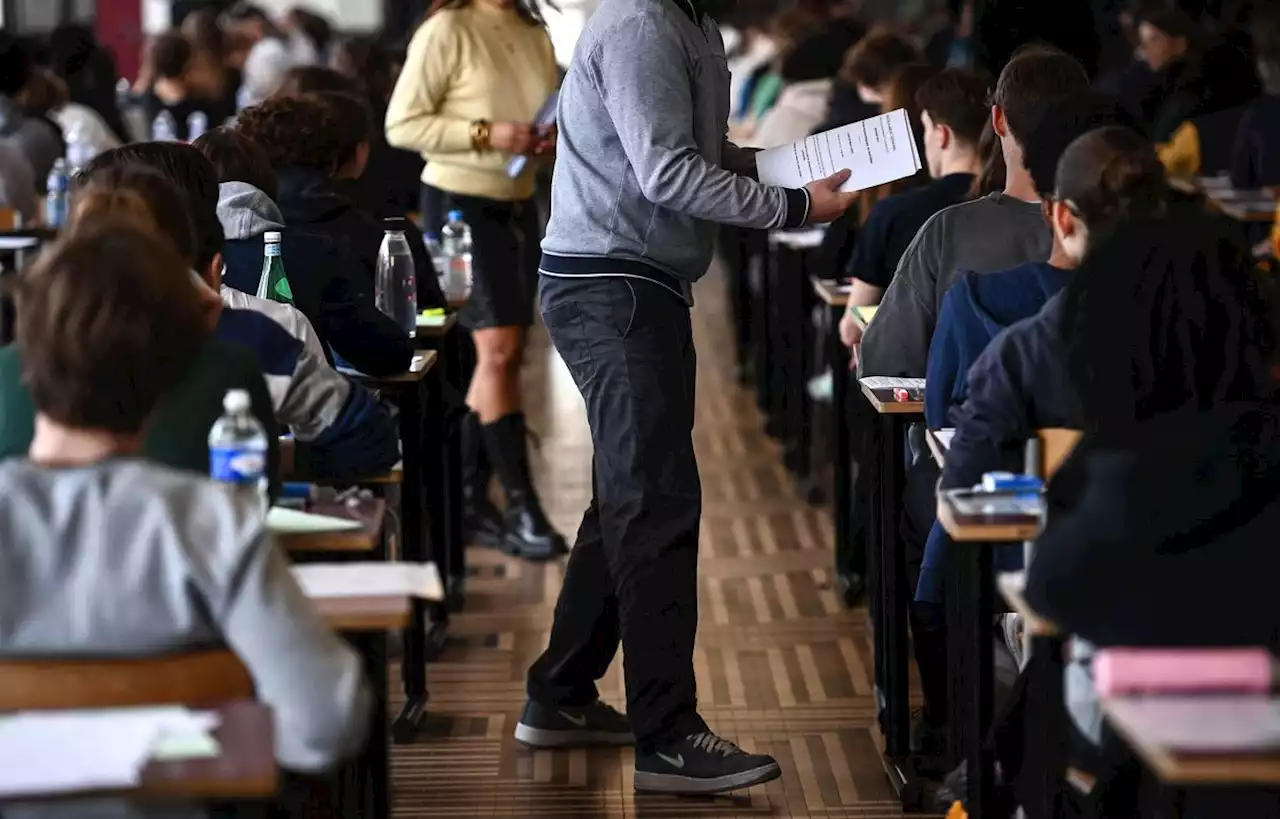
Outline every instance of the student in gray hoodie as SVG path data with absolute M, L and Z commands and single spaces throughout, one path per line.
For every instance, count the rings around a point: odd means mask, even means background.
M 719 29 L 701 7 L 689 0 L 611 0 L 596 11 L 579 40 L 559 97 L 559 134 L 550 221 L 542 247 L 541 311 L 546 325 L 585 400 L 594 443 L 594 494 L 571 552 L 548 649 L 529 671 L 528 701 L 515 738 L 535 747 L 562 747 L 583 742 L 637 743 L 635 789 L 676 793 L 716 793 L 747 787 L 780 776 L 778 762 L 766 755 L 749 754 L 713 733 L 697 712 L 693 652 L 697 622 L 697 545 L 701 510 L 700 483 L 693 447 L 695 361 L 690 314 L 693 286 L 709 266 L 718 222 L 766 230 L 830 221 L 847 210 L 854 196 L 837 192 L 848 171 L 793 191 L 757 182 L 752 154 L 726 141 L 730 81 Z M 611 663 L 621 640 L 626 656 L 627 717 L 599 701 L 596 683 Z

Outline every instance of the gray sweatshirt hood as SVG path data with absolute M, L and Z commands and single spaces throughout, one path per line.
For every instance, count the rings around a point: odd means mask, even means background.
M 264 232 L 284 229 L 284 220 L 278 206 L 261 190 L 249 184 L 241 182 L 220 183 L 217 214 L 223 228 L 226 240 L 238 240 L 260 237 Z

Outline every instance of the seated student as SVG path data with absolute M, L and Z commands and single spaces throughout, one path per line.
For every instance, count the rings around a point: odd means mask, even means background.
M 173 119 L 175 138 L 185 142 L 189 135 L 189 117 L 197 111 L 205 115 L 207 124 L 212 125 L 213 105 L 195 96 L 186 81 L 193 55 L 191 43 L 178 32 L 170 32 L 158 36 L 150 45 L 148 51 L 149 73 L 152 85 L 141 95 L 141 104 L 148 123 L 153 127 L 156 119 L 161 113 L 167 112 Z
M 149 420 L 141 454 L 163 465 L 207 475 L 210 467 L 207 439 L 212 426 L 223 413 L 223 399 L 229 390 L 246 390 L 250 395 L 252 412 L 268 431 L 269 459 L 273 498 L 278 488 L 278 434 L 271 397 L 254 356 L 239 345 L 217 338 L 214 333 L 222 310 L 220 302 L 201 284 L 197 294 L 203 293 L 205 310 L 201 323 L 188 330 L 206 340 L 187 368 L 183 379 L 168 391 Z M 21 456 L 28 449 L 34 434 L 36 410 L 31 393 L 21 378 L 24 364 L 18 344 L 0 348 L 0 460 Z M 78 196 L 71 225 L 104 214 L 120 219 L 143 214 L 143 227 L 154 231 L 157 221 L 138 189 L 168 185 L 153 175 L 129 175 L 129 190 L 111 190 L 99 187 Z M 185 257 L 194 251 L 191 222 L 179 199 L 163 213 L 162 231 Z M 196 281 L 187 273 L 186 280 L 195 287 Z
M 1046 223 L 1051 227 L 1055 212 L 1074 222 L 1082 222 L 1084 230 L 1094 235 L 1114 229 L 1113 219 L 1132 215 L 1131 211 L 1095 207 L 1095 200 L 1114 196 L 1129 202 L 1135 193 L 1144 197 L 1134 205 L 1140 210 L 1163 202 L 1164 180 L 1160 164 L 1145 164 L 1148 155 L 1155 157 L 1148 140 L 1141 136 L 1118 100 L 1091 92 L 1064 100 L 1045 114 L 1027 139 L 1023 158 L 1034 182 Z M 951 426 L 948 412 L 967 398 L 967 370 L 993 337 L 1006 327 L 1039 311 L 1047 300 L 1064 286 L 1071 270 L 1078 265 L 1085 247 L 1078 244 L 1069 247 L 1056 235 L 1048 261 L 1030 261 L 1006 270 L 982 275 L 964 271 L 944 297 L 929 352 L 925 404 L 925 422 L 932 430 Z M 1105 189 L 1091 190 L 1081 188 L 1084 179 L 1064 179 L 1062 186 L 1055 186 L 1056 170 L 1068 146 L 1085 133 L 1109 126 L 1119 126 L 1127 131 L 1110 132 L 1109 153 L 1133 164 L 1117 167 L 1112 178 L 1100 180 Z M 1075 203 L 1075 212 L 1056 206 L 1055 190 Z M 1072 192 L 1085 196 L 1088 210 L 1070 196 Z
M 329 365 L 314 329 L 302 314 L 292 306 L 257 298 L 220 285 L 222 231 L 216 215 L 216 175 L 212 166 L 194 148 L 177 143 L 144 143 L 102 155 L 77 178 L 77 186 L 98 186 L 109 190 L 125 187 L 132 172 L 142 167 L 160 174 L 177 187 L 176 197 L 153 185 L 136 188 L 147 204 L 153 217 L 182 206 L 193 223 L 205 226 L 197 232 L 189 262 L 224 306 L 217 321 L 216 334 L 221 339 L 241 344 L 255 355 L 268 383 L 276 419 L 309 445 L 311 461 L 306 471 L 314 477 L 329 480 L 350 480 L 387 471 L 399 459 L 398 436 L 394 422 L 366 389 L 350 382 Z M 138 161 L 137 156 L 164 157 L 164 161 Z
M 1250 25 L 1258 71 L 1264 88 L 1265 94 L 1247 108 L 1239 124 L 1233 148 L 1230 174 L 1232 185 L 1243 190 L 1280 185 L 1280 61 L 1280 6 L 1273 4 L 1260 4 L 1255 11 Z
M 44 196 L 47 178 L 56 160 L 65 155 L 65 143 L 59 129 L 44 119 L 28 117 L 22 112 L 17 98 L 27 84 L 34 70 L 33 61 L 26 45 L 15 35 L 7 31 L 0 31 L 0 142 L 17 149 L 30 168 L 37 193 Z
M 354 272 L 360 264 L 345 246 L 321 234 L 288 228 L 275 202 L 278 196 L 276 175 L 263 148 L 244 135 L 228 128 L 217 128 L 196 140 L 192 145 L 212 163 L 220 180 L 217 214 L 226 236 L 221 250 L 224 266 L 222 283 L 243 293 L 256 294 L 263 266 L 265 232 L 282 232 L 282 256 L 296 307 L 308 318 L 325 346 L 361 372 L 381 377 L 406 371 L 412 359 L 412 341 L 394 321 L 376 309 L 372 287 Z
M 19 315 L 16 344 L 37 414 L 28 455 L 0 464 L 0 537 L 5 557 L 0 596 L 0 654 L 7 657 L 60 656 L 139 657 L 225 644 L 246 665 L 259 699 L 273 711 L 277 760 L 285 767 L 300 772 L 322 772 L 359 749 L 367 732 L 372 697 L 357 655 L 327 627 L 296 583 L 284 556 L 266 531 L 260 504 L 236 490 L 141 459 L 145 428 L 167 396 L 180 389 L 207 342 L 197 328 L 205 315 L 185 262 L 165 239 L 109 219 L 79 226 L 71 236 L 50 248 L 18 282 Z
M 1051 259 L 1061 270 L 1042 272 L 1039 282 L 1053 281 L 1060 288 L 1067 277 L 1061 272 L 1080 263 L 1092 245 L 1130 217 L 1162 210 L 1167 194 L 1163 170 L 1148 139 L 1125 127 L 1107 127 L 1079 136 L 1063 153 L 1059 133 L 1073 128 L 1071 111 L 1061 120 L 1048 113 L 1029 141 L 1027 158 L 1048 207 L 1048 219 L 1055 236 Z M 941 479 L 942 488 L 973 486 L 987 470 L 1020 469 L 1024 444 L 1040 427 L 1073 426 L 1076 420 L 1053 363 L 1054 342 L 1045 319 L 1061 300 L 1060 292 L 1049 300 L 1043 311 L 1015 324 L 995 337 L 968 372 L 968 400 L 950 412 L 956 428 Z M 946 687 L 948 679 L 943 601 L 949 538 L 935 520 L 929 530 L 912 609 L 916 656 L 928 705 L 925 716 L 930 727 L 938 730 L 945 722 Z M 1024 309 L 1044 293 L 1037 290 L 1035 273 L 1024 272 L 1027 298 Z M 1004 568 L 1018 565 L 1021 552 L 1014 555 L 1001 553 Z M 1060 183 L 1052 186 L 1043 181 L 1050 167 Z M 978 333 L 979 341 L 988 330 L 984 326 Z M 985 287 L 987 276 L 977 279 Z
M 1274 534 L 1280 522 L 1280 411 L 1276 402 L 1274 309 L 1259 294 L 1247 248 L 1204 214 L 1190 209 L 1130 224 L 1093 252 L 1065 290 L 1057 337 L 1064 350 L 1064 381 L 1078 403 L 1084 437 L 1048 486 L 1048 527 L 1038 539 L 1027 579 L 1027 603 L 1066 631 L 1100 646 L 1280 646 L 1280 619 L 1269 601 L 1279 565 Z M 1086 666 L 1078 653 L 1066 677 L 1068 701 L 1076 728 L 1095 745 L 1102 740 L 1104 762 L 1113 758 Z M 1123 777 L 1138 766 L 1101 771 L 1095 794 L 1107 816 L 1138 816 Z M 1277 816 L 1274 792 L 1268 809 L 1228 809 L 1208 793 L 1209 805 L 1189 799 L 1187 816 Z
M 989 83 L 987 77 L 967 69 L 949 68 L 923 83 L 914 98 L 920 109 L 925 163 L 933 181 L 922 187 L 896 194 L 876 204 L 860 230 L 846 274 L 853 280 L 848 309 L 840 324 L 841 337 L 846 346 L 853 347 L 860 339 L 862 333 L 853 319 L 852 307 L 878 304 L 891 281 L 900 259 L 922 225 L 938 211 L 964 200 L 981 166 L 978 143 L 989 114 L 985 99 Z
M 982 272 L 1004 269 L 1029 260 L 1048 259 L 1053 237 L 1044 222 L 1036 190 L 1023 161 L 1023 145 L 1043 113 L 1064 98 L 1088 90 L 1088 76 L 1073 56 L 1035 46 L 1017 55 L 1005 67 L 996 85 L 991 118 L 1005 159 L 1006 181 L 1004 191 L 942 209 L 924 224 L 904 254 L 876 315 L 862 339 L 859 373 L 864 376 L 924 377 L 928 352 L 941 300 L 961 269 Z
M 275 97 L 241 113 L 235 129 L 265 148 L 278 175 L 280 207 L 287 225 L 297 230 L 322 234 L 345 244 L 360 263 L 366 288 L 372 289 L 375 278 L 377 258 L 386 229 L 405 230 L 414 256 L 420 307 L 443 306 L 445 302 L 419 231 L 406 218 L 383 223 L 358 205 L 350 185 L 362 175 L 369 156 L 372 124 L 367 106 L 357 98 L 342 94 L 306 94 L 296 97 Z

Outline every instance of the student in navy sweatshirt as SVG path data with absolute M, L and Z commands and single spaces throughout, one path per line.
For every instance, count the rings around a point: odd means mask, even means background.
M 925 416 L 931 430 L 950 426 L 947 416 L 951 407 L 962 403 L 967 393 L 967 369 L 995 335 L 1012 323 L 1037 313 L 1048 299 L 1065 285 L 1070 270 L 1077 266 L 1084 249 L 1078 240 L 1068 245 L 1056 237 L 1047 261 L 1030 261 L 999 272 L 963 272 L 944 297 L 931 344 L 926 372 L 929 388 L 926 395 Z M 1161 166 L 1141 162 L 1155 155 L 1117 99 L 1088 92 L 1068 99 L 1048 110 L 1026 142 L 1024 157 L 1039 196 L 1046 224 L 1053 228 L 1055 217 L 1060 217 L 1068 231 L 1084 218 L 1056 198 L 1055 177 L 1060 158 L 1075 139 L 1098 128 L 1117 125 L 1133 132 L 1113 134 L 1112 147 L 1136 158 L 1136 182 L 1163 187 Z M 1092 224 L 1084 220 L 1085 230 L 1108 231 L 1114 226 L 1104 219 Z M 1163 202 L 1159 189 L 1151 198 Z M 1067 180 L 1068 188 L 1077 180 Z M 1095 210 L 1089 216 L 1102 216 Z

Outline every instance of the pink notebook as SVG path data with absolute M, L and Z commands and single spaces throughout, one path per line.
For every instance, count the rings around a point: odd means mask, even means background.
M 1267 650 L 1260 648 L 1218 649 L 1154 649 L 1110 648 L 1099 651 L 1092 662 L 1096 691 L 1103 697 L 1137 694 L 1181 694 L 1223 692 L 1266 693 L 1271 690 L 1273 678 L 1273 659 Z

